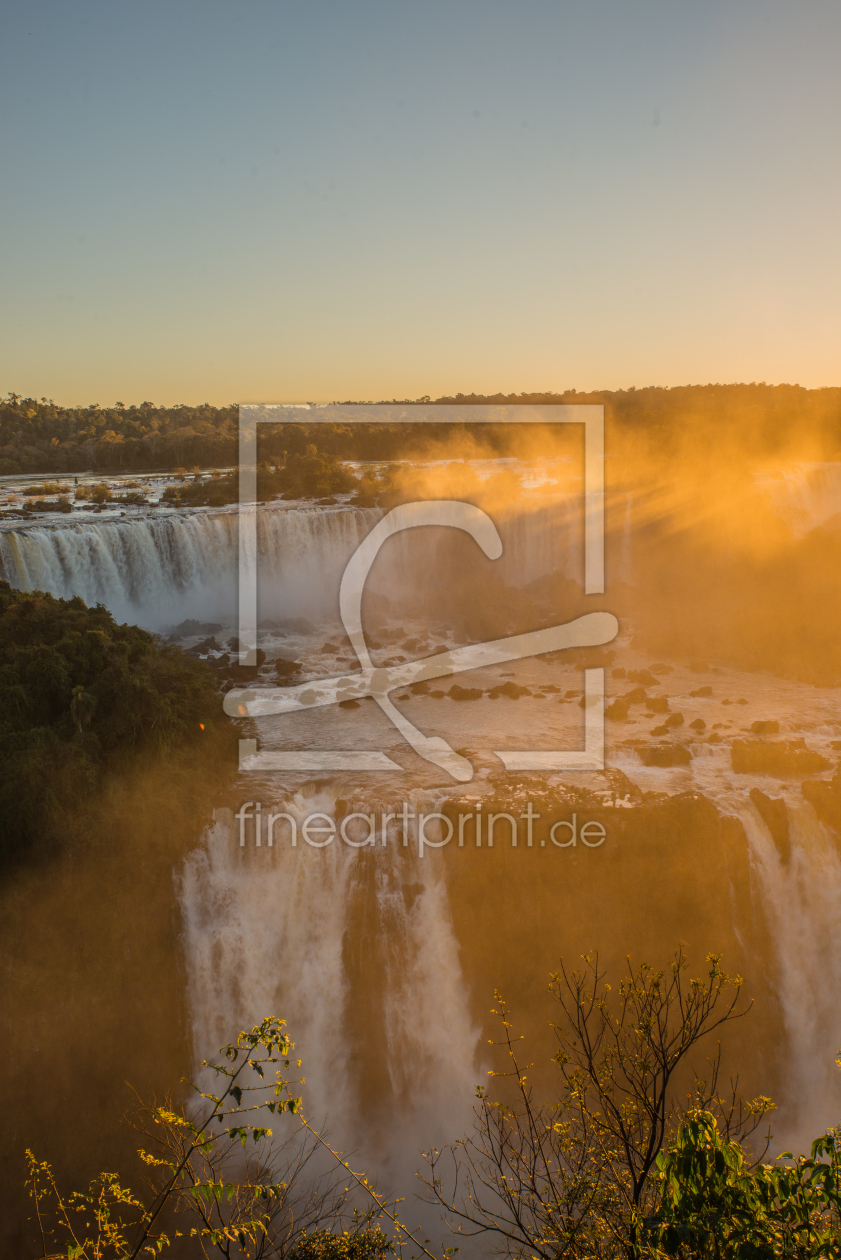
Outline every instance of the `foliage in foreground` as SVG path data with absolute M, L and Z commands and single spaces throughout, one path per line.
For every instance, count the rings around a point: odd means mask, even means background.
M 690 1115 L 680 1128 L 673 1146 L 658 1157 L 656 1185 L 660 1197 L 657 1213 L 643 1223 L 647 1254 L 684 1260 L 707 1256 L 722 1260 L 772 1260 L 776 1257 L 841 1257 L 841 1137 L 836 1129 L 813 1141 L 809 1158 L 801 1157 L 791 1164 L 750 1166 L 741 1145 L 720 1132 L 715 1116 L 701 1110 Z M 779 1158 L 792 1159 L 790 1152 Z
M 204 728 L 218 718 L 219 705 L 211 670 L 173 645 L 157 643 L 153 635 L 135 626 L 118 625 L 105 607 L 88 608 L 79 597 L 66 601 L 38 591 L 20 592 L 0 580 L 0 834 L 3 838 L 0 859 L 17 854 L 82 806 L 110 768 L 117 766 L 124 755 L 168 750 L 177 745 L 202 738 Z
M 27 1151 L 29 1191 L 33 1201 L 45 1260 L 133 1260 L 142 1255 L 158 1256 L 178 1240 L 192 1240 L 204 1255 L 255 1260 L 380 1260 L 396 1246 L 375 1222 L 381 1216 L 392 1222 L 398 1247 L 408 1238 L 430 1260 L 434 1256 L 402 1225 L 389 1203 L 334 1150 L 324 1136 L 311 1127 L 301 1111 L 301 1098 L 292 1094 L 288 1077 L 294 1046 L 281 1019 L 269 1017 L 220 1051 L 225 1061 L 201 1065 L 215 1073 L 218 1092 L 192 1087 L 204 1106 L 203 1115 L 193 1120 L 195 1110 L 171 1105 L 145 1107 L 140 1129 L 153 1145 L 138 1152 L 149 1173 L 150 1193 L 143 1195 L 123 1186 L 115 1173 L 102 1172 L 85 1192 L 62 1193 L 48 1164 Z M 297 1116 L 305 1131 L 266 1148 L 273 1131 L 258 1122 L 265 1111 L 277 1117 Z M 330 1155 L 334 1172 L 308 1173 L 308 1166 L 317 1147 Z M 352 1206 L 351 1181 L 364 1194 L 368 1208 L 362 1211 Z M 194 1222 L 182 1227 L 185 1212 Z M 53 1250 L 58 1239 L 63 1250 Z
M 508 1069 L 497 1073 L 504 1097 L 496 1098 L 479 1088 L 474 1133 L 460 1142 L 428 1154 L 427 1197 L 444 1209 L 458 1234 L 483 1237 L 504 1255 L 556 1260 L 562 1257 L 643 1256 L 645 1252 L 644 1221 L 654 1213 L 658 1199 L 657 1160 L 669 1137 L 677 1131 L 688 1111 L 715 1111 L 728 1138 L 748 1138 L 773 1105 L 767 1097 L 740 1104 L 734 1082 L 727 1097 L 719 1091 L 720 1045 L 706 1064 L 706 1079 L 699 1077 L 694 1056 L 700 1043 L 749 1012 L 750 1004 L 741 1001 L 741 979 L 724 973 L 717 955 L 709 955 L 707 976 L 689 979 L 685 957 L 679 950 L 668 968 L 659 972 L 645 965 L 629 969 L 614 993 L 594 958 L 579 972 L 562 970 L 551 979 L 560 1017 L 556 1025 L 558 1082 L 555 1100 L 542 1103 L 536 1098 L 527 1067 L 522 1064 L 506 1009 L 498 997 Z
M 748 1141 L 772 1106 L 766 1097 L 740 1105 L 735 1082 L 726 1097 L 719 1090 L 719 1051 L 707 1063 L 707 1079 L 700 1078 L 689 1055 L 706 1037 L 746 1014 L 739 977 L 728 977 L 712 954 L 706 976 L 690 979 L 680 950 L 664 972 L 633 966 L 613 993 L 594 959 L 580 972 L 559 972 L 552 986 L 563 1017 L 557 1024 L 559 1088 L 555 1102 L 538 1104 L 503 1005 L 499 1007 L 510 1070 L 495 1074 L 508 1102 L 479 1089 L 474 1132 L 453 1146 L 427 1155 L 426 1198 L 442 1207 L 459 1237 L 484 1239 L 485 1254 L 543 1260 L 841 1260 L 841 1134 L 834 1128 L 813 1142 L 809 1158 L 783 1154 L 773 1165 L 750 1153 Z M 393 1207 L 308 1124 L 287 1078 L 293 1046 L 280 1020 L 269 1018 L 223 1050 L 225 1062 L 210 1065 L 223 1087 L 218 1093 L 197 1091 L 208 1109 L 200 1121 L 170 1104 L 146 1109 L 154 1151 L 139 1152 L 152 1176 L 151 1199 L 124 1188 L 114 1174 L 102 1173 L 85 1194 L 61 1195 L 48 1166 L 27 1153 L 44 1257 L 66 1255 L 71 1260 L 132 1260 L 142 1254 L 157 1255 L 180 1239 L 210 1255 L 259 1260 L 379 1260 L 406 1247 L 433 1260 L 432 1251 L 401 1224 Z M 255 1114 L 264 1106 L 277 1115 L 298 1115 L 311 1145 L 291 1140 L 262 1156 L 260 1146 L 271 1134 Z M 315 1148 L 328 1152 L 338 1178 L 304 1175 Z M 363 1213 L 351 1204 L 351 1183 L 367 1197 Z M 380 1229 L 379 1218 L 392 1222 L 392 1236 Z M 189 1228 L 178 1228 L 186 1211 L 194 1218 Z M 49 1251 L 59 1234 L 65 1251 Z M 695 1084 L 685 1093 L 687 1068 Z

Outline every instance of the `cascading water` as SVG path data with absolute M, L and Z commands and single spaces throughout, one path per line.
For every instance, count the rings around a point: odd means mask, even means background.
M 286 1017 L 304 1061 L 306 1109 L 315 1122 L 328 1125 L 333 1140 L 346 1150 L 364 1146 L 366 1157 L 393 1181 L 412 1176 L 421 1144 L 459 1137 L 469 1123 L 473 1087 L 481 1077 L 477 1054 L 478 1031 L 472 1023 L 450 914 L 442 859 L 433 849 L 418 857 L 412 835 L 402 838 L 392 822 L 372 846 L 290 844 L 287 822 L 279 824 L 273 846 L 255 846 L 249 823 L 247 845 L 240 847 L 235 824 L 220 817 L 185 863 L 179 881 L 194 1047 L 198 1058 L 213 1055 L 234 1029 L 251 1026 L 272 1012 Z M 298 795 L 274 808 L 302 821 L 307 816 L 343 817 L 332 792 Z
M 834 841 L 807 802 L 787 803 L 788 851 L 779 848 L 755 806 L 749 802 L 739 812 L 748 842 L 752 873 L 774 943 L 773 969 L 788 1042 L 789 1071 L 786 1095 L 775 1129 L 783 1142 L 797 1150 L 807 1149 L 811 1140 L 841 1117 L 841 1077 L 832 1055 L 841 1045 L 841 1009 L 837 1000 L 841 984 L 841 950 L 838 941 L 841 918 L 841 857 Z

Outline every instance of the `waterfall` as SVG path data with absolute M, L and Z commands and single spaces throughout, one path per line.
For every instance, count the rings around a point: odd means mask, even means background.
M 250 828 L 246 847 L 240 847 L 238 828 L 220 817 L 186 860 L 178 877 L 194 1048 L 198 1059 L 214 1055 L 233 1033 L 273 1013 L 286 1019 L 303 1062 L 305 1108 L 315 1124 L 327 1124 L 334 1142 L 351 1151 L 365 1146 L 365 1157 L 390 1178 L 411 1179 L 421 1145 L 460 1136 L 469 1126 L 474 1086 L 483 1076 L 476 1061 L 478 1031 L 472 1021 L 450 914 L 442 858 L 432 850 L 422 858 L 390 828 L 386 845 L 358 849 L 339 840 L 318 850 L 300 841 L 292 847 L 287 823 L 279 823 L 273 848 L 255 846 Z M 337 816 L 334 795 L 322 790 L 272 807 L 301 819 L 317 813 Z
M 775 471 L 767 471 L 757 477 L 757 483 L 768 495 L 776 511 L 789 525 L 794 536 L 800 537 L 841 513 L 841 462 L 805 462 L 790 465 Z
M 787 803 L 789 853 L 781 852 L 752 802 L 739 813 L 747 835 L 752 872 L 775 946 L 773 965 L 787 1040 L 788 1073 L 786 1094 L 775 1129 L 784 1146 L 807 1151 L 811 1140 L 837 1121 L 841 1112 L 841 1073 L 834 1062 L 841 1043 L 841 1006 L 837 1000 L 841 985 L 841 950 L 838 937 L 841 926 L 841 861 L 836 844 L 807 802 Z
M 40 589 L 62 598 L 81 597 L 89 606 L 101 602 L 118 617 L 156 629 L 186 618 L 235 620 L 237 605 L 238 540 L 236 512 L 224 511 L 110 522 L 71 523 L 65 526 L 37 526 L 0 531 L 0 575 L 20 590 Z M 320 616 L 334 611 L 340 573 L 359 542 L 379 515 L 375 510 L 337 509 L 263 509 L 258 515 L 258 542 L 261 570 L 262 615 Z
M 235 621 L 237 605 L 238 539 L 236 511 L 226 510 L 113 521 L 36 525 L 0 530 L 0 575 L 20 590 L 42 590 L 61 598 L 81 597 L 88 605 L 103 603 L 117 617 L 157 630 L 185 619 Z M 302 616 L 314 619 L 337 616 L 339 579 L 348 559 L 381 514 L 377 509 L 269 506 L 258 511 L 258 583 L 261 617 Z M 506 584 L 517 587 L 554 571 L 580 577 L 582 568 L 581 501 L 569 496 L 532 511 L 504 509 L 497 520 L 505 545 L 496 572 Z M 436 557 L 432 569 L 446 581 L 452 540 L 440 534 L 423 544 L 422 552 L 404 535 L 390 543 L 372 578 L 371 586 L 400 600 L 416 597 L 414 574 L 419 554 Z

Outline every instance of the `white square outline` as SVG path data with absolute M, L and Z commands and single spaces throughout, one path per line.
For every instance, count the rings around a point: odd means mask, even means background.
M 512 406 L 467 403 L 441 406 L 373 404 L 323 405 L 314 408 L 307 404 L 240 404 L 238 410 L 239 432 L 238 530 L 239 548 L 239 664 L 257 665 L 257 424 L 366 423 L 427 423 L 584 424 L 584 594 L 604 594 L 604 406 L 599 404 L 527 404 Z M 585 669 L 584 706 L 585 744 L 584 750 L 494 751 L 508 771 L 604 770 L 604 669 Z M 320 751 L 258 753 L 256 740 L 240 740 L 239 771 L 326 770 L 325 757 L 360 759 L 360 754 Z M 380 764 L 369 769 L 403 769 L 379 753 Z M 265 410 L 297 412 L 294 416 L 264 415 Z M 366 414 L 356 417 L 347 412 L 357 407 Z M 302 410 L 315 412 L 304 419 L 299 415 Z M 421 419 L 410 414 L 416 409 L 424 413 Z M 311 755 L 312 766 L 305 764 Z

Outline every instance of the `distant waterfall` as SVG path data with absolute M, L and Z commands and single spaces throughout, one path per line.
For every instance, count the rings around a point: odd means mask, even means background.
M 236 511 L 218 511 L 116 521 L 55 523 L 0 530 L 0 575 L 21 590 L 41 589 L 61 598 L 79 596 L 88 604 L 104 603 L 118 618 L 158 629 L 189 617 L 201 620 L 234 620 L 237 606 L 238 526 Z M 258 511 L 258 587 L 261 616 L 337 617 L 339 580 L 349 557 L 382 513 L 378 509 L 269 506 Z M 581 504 L 573 495 L 531 510 L 505 509 L 496 520 L 505 544 L 497 573 L 509 585 L 520 586 L 554 571 L 582 577 Z M 387 546 L 372 585 L 402 598 L 416 593 L 411 549 L 403 535 Z M 439 579 L 448 572 L 449 531 L 437 531 L 438 537 L 424 544 L 425 554 L 440 557 Z
M 841 1072 L 834 1063 L 841 1041 L 841 943 L 841 858 L 831 836 L 805 801 L 787 805 L 791 857 L 786 862 L 756 809 L 749 803 L 740 814 L 747 835 L 752 871 L 775 946 L 774 971 L 788 1042 L 788 1065 L 786 1097 L 779 1117 L 786 1145 L 807 1150 L 810 1141 L 841 1116 Z
M 757 477 L 757 485 L 766 492 L 778 514 L 785 520 L 796 537 L 802 536 L 831 518 L 841 514 L 841 462 L 812 462 L 793 464 L 774 471 L 766 471 Z
M 155 629 L 184 619 L 235 618 L 237 603 L 238 536 L 236 511 L 144 518 L 135 521 L 75 523 L 64 526 L 29 527 L 0 532 L 0 575 L 20 590 L 40 589 L 63 598 L 79 596 L 89 605 L 103 602 L 118 618 L 131 620 Z M 299 508 L 262 510 L 258 516 L 258 542 L 264 615 L 323 615 L 327 602 L 335 601 L 340 571 L 380 513 L 357 509 L 332 510 Z

